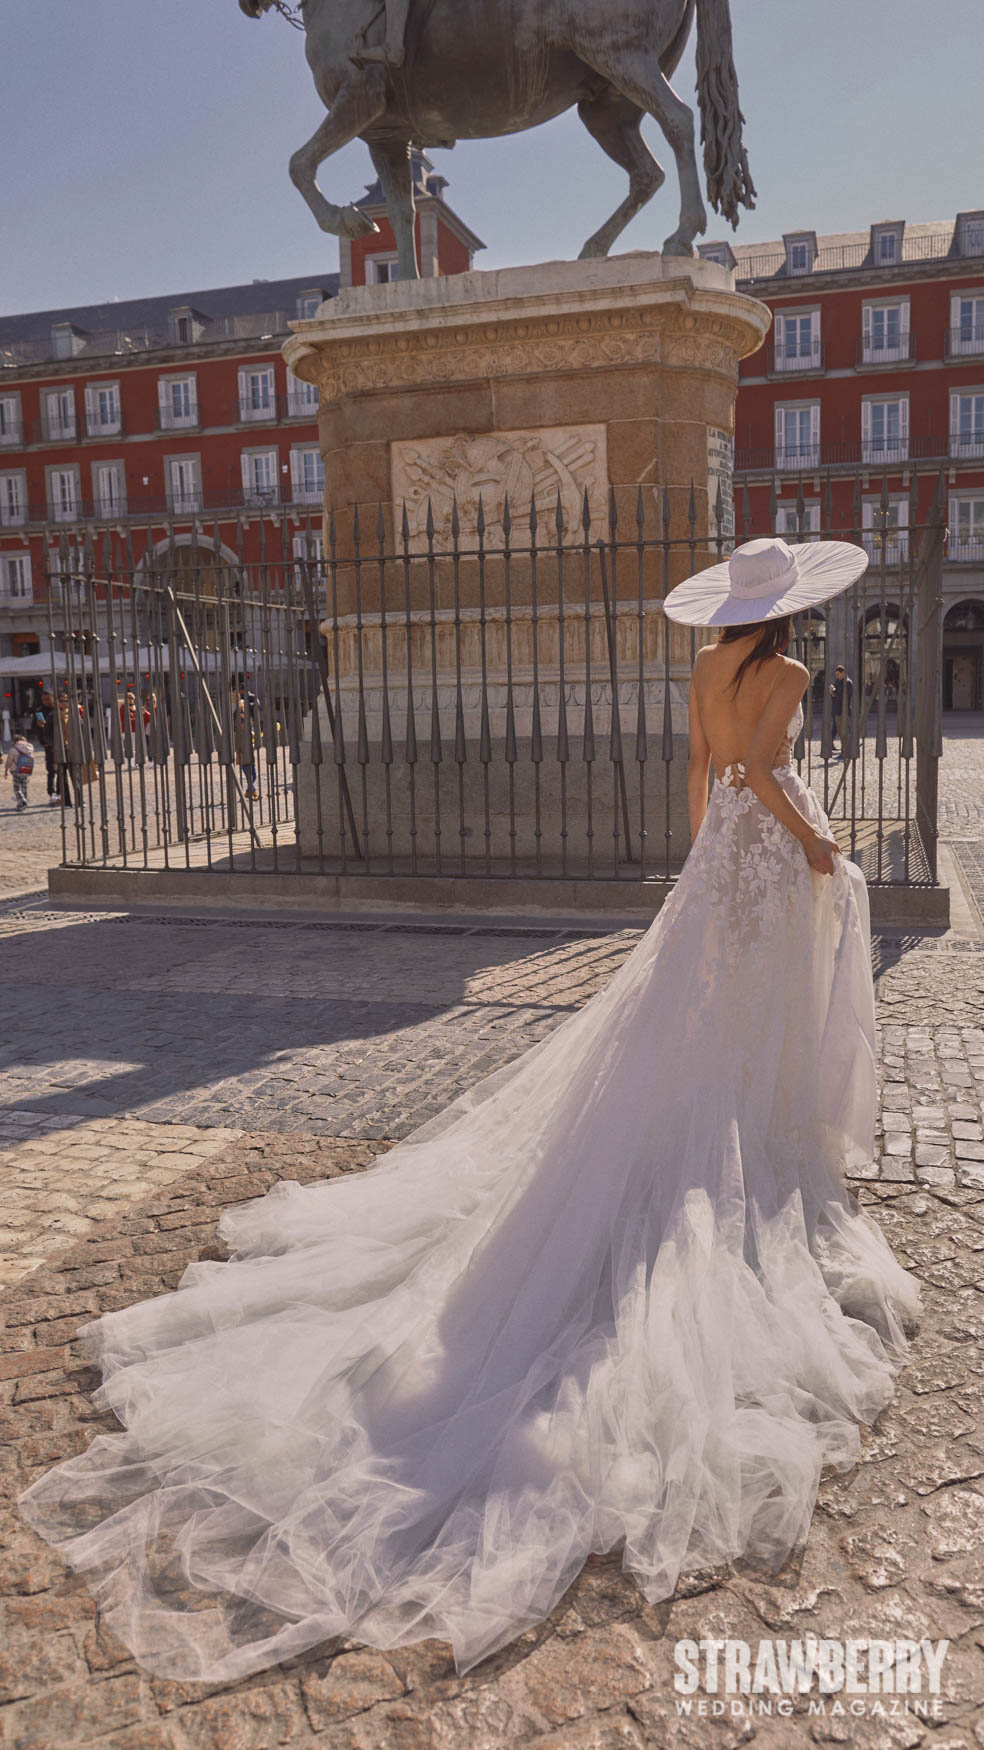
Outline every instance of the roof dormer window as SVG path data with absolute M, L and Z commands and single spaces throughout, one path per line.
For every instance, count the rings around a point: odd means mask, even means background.
M 172 343 L 179 345 L 192 344 L 200 338 L 206 326 L 204 318 L 200 314 L 189 307 L 176 307 L 168 312 L 170 336 Z
M 783 239 L 786 255 L 786 266 L 788 273 L 798 275 L 810 273 L 813 269 L 817 254 L 816 232 L 806 231 L 798 233 L 785 234 Z
M 325 295 L 321 288 L 313 288 L 302 291 L 297 298 L 297 319 L 313 319 L 317 314 Z
M 984 209 L 957 213 L 955 232 L 956 252 L 962 256 L 977 257 L 984 255 Z
M 53 356 L 57 359 L 65 359 L 77 355 L 85 345 L 85 335 L 70 323 L 52 324 L 51 335 Z
M 891 267 L 901 262 L 903 251 L 904 221 L 873 224 L 870 229 L 870 254 L 872 264 L 876 267 Z

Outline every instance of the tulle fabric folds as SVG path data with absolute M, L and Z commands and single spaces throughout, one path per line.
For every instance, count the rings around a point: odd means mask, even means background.
M 773 1569 L 806 1538 L 822 1466 L 850 1466 L 859 1456 L 859 1428 L 887 1404 L 918 1306 L 918 1289 L 845 1187 L 844 1172 L 871 1158 L 875 1104 L 874 1021 L 867 896 L 860 870 L 841 859 L 832 878 L 812 874 L 798 845 L 749 792 L 717 782 L 697 843 L 671 899 L 608 986 L 525 1055 L 485 1080 L 362 1174 L 305 1187 L 289 1181 L 221 1218 L 229 1262 L 192 1264 L 176 1292 L 107 1315 L 83 1328 L 84 1347 L 104 1372 L 97 1398 L 124 1426 L 39 1478 L 20 1499 L 26 1518 L 84 1574 L 110 1625 L 146 1667 L 173 1678 L 231 1680 L 338 1635 L 385 1649 L 434 1635 L 450 1642 L 462 1672 L 549 1614 L 590 1553 L 624 1544 L 624 1563 L 653 1602 L 670 1596 L 682 1572 L 744 1557 Z M 797 803 L 825 828 L 817 802 L 791 769 L 778 775 Z

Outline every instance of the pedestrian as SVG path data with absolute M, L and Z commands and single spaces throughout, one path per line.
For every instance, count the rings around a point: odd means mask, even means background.
M 136 694 L 133 688 L 127 688 L 124 701 L 120 703 L 119 711 L 123 752 L 131 769 L 138 763 L 136 755 L 138 737 L 143 731 L 138 725 L 138 716 Z M 126 738 L 129 729 L 129 742 Z
M 232 683 L 233 733 L 237 763 L 241 766 L 246 784 L 248 799 L 259 800 L 258 773 L 256 761 L 258 701 L 255 694 L 242 683 L 234 679 Z
M 81 725 L 83 718 L 83 708 L 80 702 L 76 705 L 77 723 L 73 725 L 70 699 L 66 692 L 59 697 L 57 708 L 60 720 L 61 745 L 65 758 L 57 761 L 58 787 L 60 797 L 66 807 L 74 806 L 80 825 L 84 819 L 84 797 L 82 779 L 81 748 Z
M 833 704 L 834 728 L 840 739 L 840 753 L 836 757 L 843 759 L 847 757 L 851 718 L 853 691 L 853 681 L 847 674 L 844 664 L 838 664 L 835 669 L 835 677 L 829 689 Z
M 40 705 L 35 714 L 35 723 L 45 760 L 46 778 L 46 788 L 49 806 L 58 806 L 60 800 L 55 757 L 55 736 L 56 704 L 50 688 L 44 687 L 41 692 Z
M 7 755 L 5 766 L 5 773 L 12 778 L 15 801 L 19 811 L 28 807 L 28 782 L 34 768 L 34 752 L 32 744 L 22 731 L 15 738 Z

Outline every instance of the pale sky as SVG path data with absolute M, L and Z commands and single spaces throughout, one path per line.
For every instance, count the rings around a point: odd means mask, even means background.
M 322 234 L 286 175 L 289 155 L 314 130 L 323 114 L 304 59 L 302 37 L 274 13 L 255 23 L 242 15 L 235 0 L 0 0 L 5 175 L 0 180 L 0 314 L 327 271 L 337 268 L 337 241 Z M 984 207 L 984 132 L 979 91 L 983 25 L 977 0 L 732 0 L 736 56 L 757 207 L 743 218 L 737 240 L 754 244 L 802 227 L 823 231 L 865 229 L 872 220 L 948 218 L 961 209 Z M 623 195 L 626 179 L 590 139 L 573 113 L 529 134 L 498 141 L 470 142 L 432 156 L 449 183 L 446 198 L 489 246 L 475 260 L 480 268 L 571 257 Z M 676 223 L 678 191 L 673 158 L 654 123 L 647 136 L 668 172 L 663 190 L 627 231 L 616 248 L 657 248 Z M 356 141 L 322 167 L 320 185 L 336 201 L 358 198 L 373 175 L 366 149 Z M 682 98 L 693 103 L 693 44 L 673 80 Z M 713 213 L 706 237 L 733 235 Z

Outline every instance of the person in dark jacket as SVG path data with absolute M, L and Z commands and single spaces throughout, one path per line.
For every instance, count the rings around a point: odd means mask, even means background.
M 60 798 L 55 759 L 55 729 L 56 703 L 49 687 L 41 687 L 40 703 L 35 713 L 35 725 L 44 753 L 46 773 L 46 787 L 49 806 L 59 806 Z
M 840 749 L 839 758 L 847 758 L 853 693 L 853 681 L 847 674 L 844 664 L 839 664 L 835 669 L 835 677 L 829 688 L 832 699 L 835 732 L 840 738 Z

